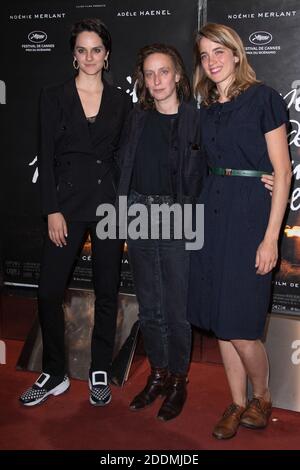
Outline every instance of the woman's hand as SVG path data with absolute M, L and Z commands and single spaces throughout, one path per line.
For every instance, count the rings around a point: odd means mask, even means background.
M 67 244 L 66 239 L 67 235 L 68 237 L 67 231 L 67 227 L 65 219 L 62 213 L 58 212 L 57 213 L 53 213 L 48 215 L 48 233 L 49 237 L 54 244 L 58 247 L 62 247 L 62 246 Z
M 264 239 L 260 244 L 257 250 L 256 255 L 256 259 L 255 266 L 257 269 L 256 273 L 262 275 L 269 273 L 276 265 L 278 258 L 278 243 L 276 239 L 272 240 Z
M 270 193 L 271 197 L 273 193 L 274 179 L 274 171 L 271 176 L 267 174 L 262 176 L 261 179 L 261 180 L 264 184 L 266 188 L 270 191 Z

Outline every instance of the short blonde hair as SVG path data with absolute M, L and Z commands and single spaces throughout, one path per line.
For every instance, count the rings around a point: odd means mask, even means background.
M 237 96 L 252 85 L 259 82 L 256 78 L 256 74 L 248 62 L 244 46 L 240 37 L 234 30 L 227 26 L 221 24 L 211 23 L 206 23 L 196 35 L 194 50 L 195 57 L 194 80 L 194 92 L 196 97 L 201 96 L 203 103 L 208 106 L 217 101 L 219 97 L 219 94 L 215 83 L 206 76 L 201 63 L 200 50 L 200 42 L 203 37 L 220 44 L 230 49 L 239 60 L 236 64 L 235 78 L 229 87 L 227 93 L 228 98 L 231 99 Z

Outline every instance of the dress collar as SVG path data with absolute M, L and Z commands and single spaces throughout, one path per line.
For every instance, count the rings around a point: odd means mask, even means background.
M 244 105 L 247 101 L 251 99 L 256 92 L 258 88 L 262 85 L 262 83 L 258 83 L 251 86 L 239 95 L 230 101 L 222 103 L 217 102 L 207 107 L 207 109 L 210 114 L 215 112 L 217 111 L 221 111 L 225 113 L 239 108 Z

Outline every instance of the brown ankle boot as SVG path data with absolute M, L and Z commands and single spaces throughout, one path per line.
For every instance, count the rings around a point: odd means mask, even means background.
M 132 401 L 129 406 L 131 410 L 140 410 L 154 402 L 158 396 L 163 396 L 165 391 L 165 387 L 167 380 L 168 376 L 168 372 L 167 368 L 151 368 L 151 373 L 148 378 L 147 383 L 145 387 Z
M 168 421 L 175 418 L 180 414 L 182 410 L 187 397 L 187 392 L 186 388 L 187 382 L 187 374 L 171 374 L 168 383 L 166 392 L 166 396 L 160 409 L 157 416 L 160 420 L 164 421 Z
M 239 426 L 242 414 L 245 410 L 245 407 L 240 406 L 232 402 L 226 409 L 222 417 L 218 422 L 214 428 L 212 435 L 218 439 L 229 439 L 235 436 Z

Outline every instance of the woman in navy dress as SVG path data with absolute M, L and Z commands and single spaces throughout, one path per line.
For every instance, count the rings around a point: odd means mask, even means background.
M 268 387 L 268 359 L 261 338 L 263 334 L 270 297 L 271 276 L 278 259 L 278 239 L 283 217 L 286 209 L 291 177 L 291 171 L 286 134 L 287 111 L 284 101 L 275 90 L 257 81 L 253 70 L 248 63 L 242 42 L 236 32 L 224 25 L 206 24 L 197 37 L 195 85 L 196 93 L 202 97 L 201 120 L 203 144 L 210 170 L 200 201 L 205 204 L 205 238 L 203 250 L 191 252 L 190 286 L 188 315 L 191 323 L 208 330 L 212 330 L 218 338 L 223 361 L 233 400 L 212 432 L 216 438 L 225 439 L 234 436 L 240 424 L 252 428 L 265 427 L 271 414 L 271 399 Z M 266 189 L 260 182 L 261 173 L 275 172 L 273 196 L 271 200 Z M 253 399 L 246 405 L 247 376 L 253 386 Z

